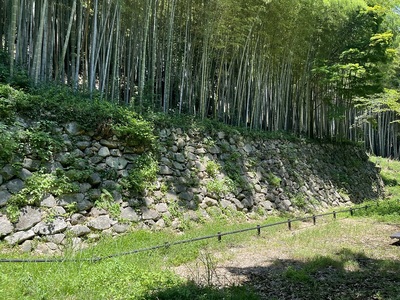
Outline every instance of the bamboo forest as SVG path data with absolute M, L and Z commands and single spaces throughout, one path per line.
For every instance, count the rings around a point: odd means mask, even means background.
M 231 125 L 266 131 L 283 131 L 310 138 L 337 141 L 351 141 L 365 145 L 366 150 L 377 155 L 396 158 L 400 156 L 399 126 L 400 98 L 400 3 L 394 0 L 136 0 L 0 0 L 0 54 L 1 60 L 0 79 L 9 78 L 17 83 L 25 76 L 33 87 L 54 83 L 69 86 L 72 90 L 84 93 L 94 98 L 130 106 L 138 112 L 160 112 L 172 114 L 189 114 L 201 119 L 210 118 Z

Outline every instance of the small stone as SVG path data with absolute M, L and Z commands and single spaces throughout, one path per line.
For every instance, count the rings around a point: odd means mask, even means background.
M 22 168 L 18 175 L 19 178 L 24 181 L 30 177 L 32 176 L 32 172 L 27 169 L 23 168 Z
M 110 149 L 114 149 L 118 148 L 118 143 L 115 141 L 108 140 L 104 139 L 102 139 L 101 141 L 100 139 L 100 144 L 109 148 Z
M 208 149 L 211 154 L 217 154 L 221 153 L 221 151 L 219 147 L 215 145 L 212 146 L 208 148 L 210 149 Z
M 108 212 L 104 209 L 96 207 L 93 207 L 91 210 L 89 215 L 96 218 L 100 216 L 101 215 L 106 215 Z
M 109 151 L 108 147 L 101 147 L 98 152 L 98 156 L 102 157 L 106 157 L 110 156 L 110 149 Z
M 203 202 L 206 206 L 210 207 L 208 206 L 216 206 L 218 205 L 218 201 L 209 197 L 205 197 L 203 200 Z
M 121 209 L 121 213 L 120 217 L 124 220 L 135 222 L 137 222 L 139 221 L 139 217 L 133 208 L 129 207 L 125 207 L 127 208 Z
M 36 208 L 33 208 L 29 206 L 28 206 L 21 209 L 18 221 L 16 225 L 16 229 L 17 231 L 21 231 L 29 229 L 41 221 L 42 217 L 40 210 Z
M 0 174 L 3 178 L 3 180 L 7 181 L 11 179 L 15 176 L 17 175 L 16 169 L 12 166 L 10 164 L 6 164 L 0 171 Z
M 175 160 L 179 163 L 184 163 L 186 160 L 185 156 L 183 155 L 185 154 L 180 153 L 176 153 L 175 156 Z
M 70 218 L 70 221 L 71 225 L 75 225 L 84 223 L 85 222 L 87 218 L 83 215 L 78 213 L 74 213 Z
M 155 224 L 155 228 L 158 229 L 162 229 L 166 227 L 166 225 L 164 219 L 163 220 L 162 218 L 158 220 Z
M 49 242 L 56 243 L 54 244 L 60 245 L 62 244 L 65 238 L 65 234 L 61 233 L 56 233 L 58 234 L 48 235 L 43 239 Z
M 220 203 L 221 207 L 225 209 L 229 207 L 232 207 L 233 204 L 229 201 L 227 200 L 225 200 L 224 199 L 220 201 Z
M 8 219 L 8 218 L 4 216 L 5 217 L 0 217 L 0 238 L 3 238 L 1 237 L 6 236 L 13 232 L 14 228 L 12 224 Z
M 219 139 L 224 139 L 225 137 L 225 133 L 223 132 L 218 132 L 217 135 Z
M 123 169 L 127 166 L 128 162 L 127 160 L 121 157 L 114 157 L 110 156 L 106 158 L 106 164 L 110 167 L 118 170 L 122 170 Z
M 261 204 L 265 209 L 269 211 L 273 210 L 273 206 L 274 207 L 272 203 L 273 202 L 271 202 L 267 200 L 267 201 L 262 202 Z
M 56 201 L 53 195 L 49 194 L 48 194 L 44 196 L 41 202 L 41 206 L 51 208 L 55 206 L 56 206 Z
M 92 187 L 91 184 L 87 183 L 81 183 L 79 187 L 79 192 L 84 194 L 88 192 L 91 188 Z
M 8 191 L 13 194 L 16 194 L 23 189 L 24 185 L 24 182 L 20 179 L 14 179 L 10 181 L 6 184 Z
M 83 151 L 84 150 L 90 146 L 90 142 L 86 141 L 80 141 L 76 143 L 76 145 L 79 149 Z
M 27 231 L 20 231 L 6 237 L 4 240 L 10 245 L 20 244 L 25 241 L 31 239 L 35 236 L 35 232 L 31 229 Z
M 117 223 L 119 224 L 115 224 L 112 228 L 114 232 L 121 234 L 121 233 L 125 233 L 129 229 L 129 225 L 127 224 L 121 224 Z
M 77 237 L 78 237 L 89 234 L 91 232 L 90 228 L 84 225 L 77 225 L 73 226 L 69 229 L 72 234 Z
M 118 149 L 111 149 L 110 151 L 110 155 L 116 157 L 121 157 L 122 155 L 121 151 Z
M 194 195 L 192 192 L 186 191 L 188 192 L 183 192 L 179 194 L 179 198 L 181 198 L 183 200 L 187 201 L 191 201 L 193 199 Z
M 243 210 L 244 206 L 238 199 L 234 198 L 233 197 L 232 201 L 236 207 L 238 211 L 239 209 L 239 211 Z
M 62 206 L 66 206 L 71 204 L 74 203 L 78 204 L 80 202 L 84 200 L 84 194 L 80 193 L 72 193 L 68 194 L 65 194 L 59 197 L 58 202 L 58 204 Z
M 51 211 L 55 214 L 53 215 L 60 216 L 64 216 L 62 215 L 66 214 L 66 210 L 61 206 L 54 206 Z
M 169 168 L 169 167 L 165 165 L 161 165 L 160 167 L 159 174 L 162 175 L 171 175 L 173 174 L 173 170 Z
M 8 191 L 4 190 L 5 191 L 0 191 L 0 207 L 6 205 L 8 201 L 11 197 L 12 196 Z
M 253 148 L 250 144 L 246 144 L 247 145 L 244 145 L 243 149 L 247 154 L 251 154 L 249 153 L 253 152 Z
M 87 224 L 89 228 L 91 228 L 95 230 L 103 230 L 107 229 L 111 227 L 112 221 L 108 215 L 102 215 L 92 220 Z
M 154 220 L 159 219 L 160 215 L 159 214 L 156 210 L 146 208 L 142 208 L 142 219 L 145 220 Z
M 160 213 L 163 213 L 168 211 L 168 205 L 165 203 L 159 203 L 155 205 L 156 210 Z
M 93 187 L 97 187 L 102 181 L 101 177 L 99 173 L 94 173 L 90 175 L 88 179 L 88 183 L 92 185 Z
M 27 240 L 25 241 L 21 244 L 20 248 L 23 253 L 27 253 L 31 252 L 33 248 L 33 244 L 31 240 Z
M 36 234 L 45 235 L 49 235 L 62 232 L 65 231 L 68 226 L 68 225 L 62 218 L 58 218 L 48 223 L 39 222 L 33 229 L 33 230 Z

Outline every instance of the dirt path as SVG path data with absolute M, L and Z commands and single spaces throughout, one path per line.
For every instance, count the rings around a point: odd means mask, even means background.
M 347 280 L 353 281 L 353 275 L 364 276 L 369 272 L 372 277 L 384 277 L 395 269 L 400 271 L 400 249 L 389 236 L 393 233 L 400 230 L 400 226 L 357 219 L 350 218 L 334 221 L 327 221 L 320 223 L 315 226 L 311 223 L 301 223 L 292 231 L 282 229 L 272 235 L 267 232 L 258 237 L 254 237 L 249 243 L 231 246 L 221 251 L 204 251 L 196 262 L 173 269 L 177 274 L 201 284 L 212 284 L 220 287 L 247 284 L 252 286 L 262 295 L 262 299 L 306 299 L 311 296 L 308 292 L 303 296 L 292 296 L 297 293 L 293 283 L 311 282 L 323 284 L 325 280 L 329 287 L 331 280 L 336 282 L 342 280 L 343 274 L 351 273 Z M 393 266 L 374 274 L 375 266 L 385 265 L 384 261 L 395 262 Z M 364 299 L 376 299 L 366 292 Z M 288 295 L 282 293 L 282 287 L 290 291 Z M 364 278 L 364 280 L 373 280 L 373 278 Z M 359 299 L 353 295 L 350 299 Z M 334 274 L 341 277 L 335 279 Z M 377 291 L 373 290 L 371 295 Z

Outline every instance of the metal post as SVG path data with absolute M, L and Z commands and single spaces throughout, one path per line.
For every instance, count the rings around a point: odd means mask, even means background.
M 336 211 L 333 211 L 333 216 L 335 220 L 336 218 Z
M 221 232 L 218 232 L 218 242 L 221 242 L 222 238 Z
M 291 221 L 292 220 L 288 219 L 288 229 L 291 230 Z
M 313 225 L 316 225 L 316 217 L 314 214 L 312 218 L 313 218 Z
M 257 233 L 259 237 L 261 233 L 261 229 L 260 225 L 257 225 Z
M 354 213 L 353 208 L 350 208 L 350 214 L 352 217 Z

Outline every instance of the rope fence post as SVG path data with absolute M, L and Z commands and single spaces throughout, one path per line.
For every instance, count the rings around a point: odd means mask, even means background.
M 353 208 L 350 208 L 350 215 L 353 216 L 354 215 L 354 211 Z
M 333 217 L 335 220 L 337 216 L 336 215 L 336 211 L 333 211 Z
M 221 232 L 218 232 L 217 236 L 218 238 L 218 242 L 221 242 L 222 238 Z
M 291 224 L 292 226 L 291 222 L 292 223 L 290 219 L 288 219 L 288 229 L 291 230 L 292 228 Z
M 257 235 L 260 236 L 261 232 L 261 226 L 259 225 L 257 225 Z
M 313 220 L 313 225 L 316 225 L 316 217 L 314 214 L 312 218 Z

